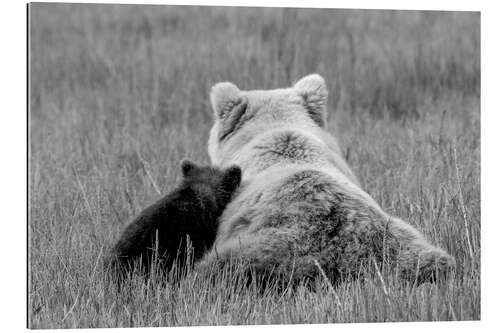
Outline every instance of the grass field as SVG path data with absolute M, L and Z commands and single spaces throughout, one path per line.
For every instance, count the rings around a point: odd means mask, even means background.
M 480 320 L 480 13 L 337 10 L 299 10 L 196 7 L 37 4 L 30 6 L 29 221 L 29 326 L 39 328 L 352 322 L 460 320 Z M 329 88 L 329 130 L 340 139 L 348 160 L 366 190 L 387 212 L 404 218 L 453 255 L 457 262 L 456 275 L 443 284 L 408 285 L 385 271 L 357 281 L 348 281 L 333 289 L 320 280 L 315 292 L 301 287 L 282 293 L 270 291 L 263 293 L 241 286 L 232 275 L 220 278 L 217 285 L 210 287 L 194 274 L 177 285 L 145 282 L 135 277 L 126 292 L 120 292 L 107 282 L 100 265 L 108 247 L 115 241 L 122 229 L 140 210 L 168 191 L 180 178 L 179 160 L 184 157 L 208 163 L 206 144 L 212 119 L 208 93 L 214 82 L 230 80 L 243 89 L 265 89 L 287 86 L 304 75 L 315 72 L 324 76 Z

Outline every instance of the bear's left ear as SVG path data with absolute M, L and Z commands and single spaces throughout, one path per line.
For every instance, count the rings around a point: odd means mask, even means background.
M 239 95 L 240 95 L 240 91 L 237 86 L 230 82 L 221 82 L 214 85 L 211 90 L 210 94 L 210 98 L 212 106 L 215 116 L 219 119 L 223 119 L 227 117 L 234 107 L 238 104 L 241 99 Z
M 181 167 L 183 176 L 188 178 L 197 167 L 197 165 L 192 161 L 188 159 L 183 159 L 181 162 Z
M 213 86 L 210 95 L 211 102 L 216 118 L 221 121 L 222 124 L 218 139 L 222 140 L 235 129 L 241 118 L 246 111 L 248 104 L 248 98 L 242 95 L 237 86 L 229 82 L 221 82 Z
M 311 74 L 299 80 L 293 87 L 304 100 L 304 105 L 310 116 L 319 126 L 324 127 L 326 120 L 326 109 L 328 93 L 324 79 L 319 74 Z

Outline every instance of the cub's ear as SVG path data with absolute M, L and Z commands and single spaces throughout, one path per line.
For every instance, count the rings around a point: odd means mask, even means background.
M 235 129 L 241 118 L 247 109 L 248 101 L 247 97 L 241 95 L 241 91 L 233 84 L 229 82 L 223 82 L 215 85 L 212 88 L 210 96 L 212 107 L 216 118 L 220 120 L 222 125 L 219 134 L 219 139 L 222 140 Z
M 192 161 L 188 159 L 183 159 L 181 162 L 181 167 L 183 176 L 185 177 L 189 177 L 196 168 L 198 168 L 197 164 Z
M 294 88 L 304 101 L 304 105 L 310 116 L 319 126 L 324 127 L 326 120 L 326 108 L 328 93 L 324 79 L 319 74 L 311 74 L 299 80 L 294 86 Z
M 232 192 L 240 185 L 242 174 L 241 167 L 235 165 L 225 169 L 222 181 L 222 186 L 228 191 Z

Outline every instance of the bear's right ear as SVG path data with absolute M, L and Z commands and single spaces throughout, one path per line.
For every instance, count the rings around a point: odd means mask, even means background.
M 195 163 L 188 159 L 183 159 L 181 162 L 181 167 L 183 176 L 185 177 L 189 177 L 192 173 L 193 170 L 196 169 L 197 165 Z
M 304 105 L 312 120 L 316 122 L 320 127 L 324 127 L 326 120 L 326 108 L 328 93 L 324 79 L 319 74 L 311 74 L 299 80 L 294 86 L 295 89 L 304 101 Z
M 247 108 L 248 102 L 247 97 L 241 95 L 241 92 L 235 84 L 228 82 L 221 82 L 213 86 L 211 90 L 210 97 L 212 106 L 216 119 L 220 120 L 222 125 L 219 135 L 219 139 L 221 140 L 234 130 Z
M 227 191 L 232 192 L 240 185 L 242 175 L 242 171 L 240 167 L 235 165 L 233 165 L 226 169 L 224 172 L 222 183 L 223 186 Z

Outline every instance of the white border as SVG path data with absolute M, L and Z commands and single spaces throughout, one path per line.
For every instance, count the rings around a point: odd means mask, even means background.
M 320 0 L 242 0 L 233 1 L 223 0 L 188 0 L 146 1 L 122 0 L 92 1 L 57 1 L 49 0 L 44 2 L 55 3 L 59 2 L 70 3 L 94 3 L 127 4 L 188 5 L 217 6 L 232 6 L 255 7 L 285 7 L 308 8 L 341 8 L 364 9 L 385 9 L 408 10 L 435 10 L 458 11 L 479 11 L 485 8 L 484 1 L 466 1 L 462 0 L 452 1 L 435 1 L 430 0 L 412 1 L 395 1 L 381 0 L 375 1 L 363 0 L 334 0 L 330 1 Z

